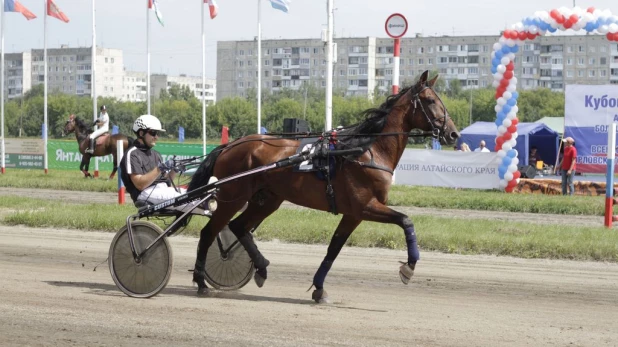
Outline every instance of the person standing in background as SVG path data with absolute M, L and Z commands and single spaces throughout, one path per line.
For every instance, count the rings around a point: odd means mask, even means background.
M 577 151 L 574 145 L 574 139 L 571 137 L 567 137 L 562 140 L 564 146 L 563 155 L 561 160 L 556 170 L 561 169 L 562 179 L 562 195 L 567 195 L 567 187 L 568 185 L 569 195 L 574 195 L 574 188 L 573 177 L 575 173 L 576 167 Z

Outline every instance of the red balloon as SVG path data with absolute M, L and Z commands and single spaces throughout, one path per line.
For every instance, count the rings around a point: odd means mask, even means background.
M 509 133 L 513 133 L 517 131 L 517 127 L 516 125 L 512 125 L 508 127 L 507 130 Z
M 514 75 L 512 70 L 509 70 L 505 71 L 504 75 L 503 75 L 506 80 L 508 80 L 512 79 L 513 75 Z
M 614 39 L 614 34 L 609 32 L 606 35 L 606 36 L 609 41 L 613 41 Z
M 550 11 L 550 16 L 555 19 L 557 19 L 560 15 L 559 11 L 556 9 L 554 9 Z
M 507 186 L 505 189 L 505 192 L 510 193 L 512 193 L 514 189 L 514 187 L 510 186 L 512 187 Z
M 567 29 L 571 28 L 573 24 L 573 23 L 569 21 L 565 21 L 567 22 L 564 22 L 563 26 Z
M 512 133 L 508 132 L 507 132 L 501 136 L 503 137 L 501 138 L 504 138 L 505 142 L 510 140 L 512 137 Z
M 515 127 L 518 123 L 518 118 L 515 118 L 511 120 L 512 125 L 515 125 Z
M 588 13 L 593 13 L 595 9 L 594 7 L 589 7 L 587 10 Z
M 566 20 L 564 16 L 560 15 L 555 18 L 555 19 L 557 23 L 561 24 L 565 23 Z
M 506 88 L 501 86 L 497 88 L 496 93 L 496 99 L 500 98 L 503 95 L 506 90 Z
M 613 39 L 614 41 L 618 41 L 618 32 L 617 32 L 613 34 Z
M 513 173 L 513 180 L 519 179 L 521 177 L 521 173 L 520 171 L 516 171 L 514 172 Z
M 496 144 L 494 148 L 495 153 L 496 152 L 500 150 L 501 148 L 501 146 L 499 146 Z
M 502 146 L 504 143 L 505 142 L 503 138 L 501 137 L 497 137 L 496 140 L 496 145 L 500 150 L 502 147 Z
M 513 71 L 514 69 L 514 64 L 512 60 L 511 62 L 508 62 L 510 63 L 506 65 L 507 72 L 508 71 Z
M 575 14 L 573 14 L 569 17 L 569 21 L 573 22 L 571 23 L 573 24 L 577 23 L 578 20 L 579 22 L 579 16 Z
M 527 38 L 530 40 L 534 40 L 536 37 L 536 35 L 531 33 L 527 33 Z
M 505 30 L 504 32 L 503 30 L 503 35 L 506 39 L 510 39 L 512 34 L 511 35 L 511 30 Z
M 505 88 L 508 87 L 509 83 L 509 81 L 510 80 L 502 78 L 504 79 L 500 80 L 500 86 Z M 505 73 L 506 75 L 506 72 Z

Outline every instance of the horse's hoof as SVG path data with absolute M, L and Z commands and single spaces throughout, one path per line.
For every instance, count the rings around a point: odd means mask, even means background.
M 404 263 L 404 264 L 400 266 L 399 273 L 400 278 L 403 283 L 407 285 L 412 277 L 414 273 L 415 263 L 411 264 Z
M 326 291 L 323 289 L 315 289 L 312 294 L 312 298 L 316 303 L 321 304 L 330 304 L 330 300 L 328 299 L 328 295 Z
M 258 288 L 262 288 L 267 278 L 266 273 L 265 274 L 266 269 L 257 269 L 254 275 L 254 280 Z
M 208 287 L 200 287 L 202 288 L 198 288 L 197 295 L 199 297 L 205 297 L 209 296 L 209 292 L 210 292 Z

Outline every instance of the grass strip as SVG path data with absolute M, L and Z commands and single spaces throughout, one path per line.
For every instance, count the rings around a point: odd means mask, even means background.
M 573 259 L 618 262 L 618 232 L 600 227 L 582 227 L 537 225 L 530 223 L 506 223 L 502 221 L 479 219 L 474 220 L 428 216 L 416 216 L 414 220 L 422 250 L 432 250 L 446 253 L 469 254 L 484 254 L 530 258 Z M 86 205 L 67 204 L 27 198 L 14 198 L 22 201 L 9 207 L 13 210 L 4 214 L 3 223 L 10 225 L 25 225 L 31 227 L 55 227 L 116 232 L 124 223 L 127 216 L 136 212 L 133 206 L 92 204 Z M 328 244 L 341 217 L 314 210 L 280 209 L 262 223 L 256 235 L 259 240 L 280 240 L 285 242 L 311 244 Z M 402 230 L 396 226 L 367 222 L 363 222 L 351 236 L 347 245 L 362 247 L 377 247 L 405 250 L 405 242 Z M 209 219 L 194 217 L 183 234 L 196 236 Z M 3 199 L 0 208 L 7 210 L 10 203 Z

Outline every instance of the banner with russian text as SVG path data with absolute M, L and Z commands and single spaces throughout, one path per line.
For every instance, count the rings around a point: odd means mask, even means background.
M 618 85 L 567 85 L 565 89 L 565 120 L 564 137 L 573 137 L 577 151 L 576 171 L 584 173 L 606 173 L 607 142 L 607 133 L 609 126 L 612 122 L 618 122 Z
M 405 149 L 395 171 L 395 184 L 443 187 L 485 189 L 496 189 L 499 187 L 498 166 L 500 162 L 496 152 L 471 152 L 427 150 Z

